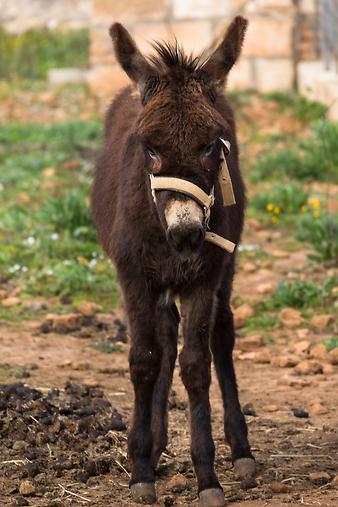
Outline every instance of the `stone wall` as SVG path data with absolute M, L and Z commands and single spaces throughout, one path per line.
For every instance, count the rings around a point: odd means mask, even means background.
M 117 20 L 125 25 L 135 38 L 141 50 L 147 53 L 151 52 L 150 41 L 155 40 L 173 40 L 175 36 L 187 52 L 199 53 L 205 49 L 211 48 L 220 37 L 234 15 L 241 14 L 247 17 L 250 23 L 244 48 L 241 59 L 231 73 L 229 80 L 229 87 L 239 89 L 255 88 L 265 92 L 277 89 L 286 90 L 292 88 L 294 76 L 293 41 L 294 9 L 293 0 L 251 0 L 247 1 L 235 0 L 93 0 L 91 35 L 91 64 L 90 83 L 93 90 L 98 93 L 114 93 L 129 81 L 114 59 L 111 42 L 108 33 L 109 26 Z
M 63 29 L 86 27 L 90 24 L 92 5 L 92 0 L 0 0 L 0 25 L 9 31 L 16 33 L 20 33 L 32 28 L 42 27 L 57 28 L 65 28 Z

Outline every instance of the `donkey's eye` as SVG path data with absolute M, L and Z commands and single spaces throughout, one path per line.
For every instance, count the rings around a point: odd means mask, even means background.
M 216 142 L 214 142 L 210 144 L 205 148 L 204 152 L 205 156 L 210 156 L 213 152 L 216 145 Z
M 158 156 L 154 150 L 148 147 L 147 146 L 146 150 L 151 159 L 157 161 L 159 157 Z

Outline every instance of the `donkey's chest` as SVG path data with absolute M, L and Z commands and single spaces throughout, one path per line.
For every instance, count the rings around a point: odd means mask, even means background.
M 147 255 L 144 261 L 144 272 L 151 282 L 162 288 L 171 288 L 179 292 L 181 288 L 198 280 L 203 275 L 204 267 L 203 257 L 197 254 L 188 258 L 183 258 L 177 255 L 170 254 L 166 253 L 165 255 L 157 254 L 156 253 L 152 255 Z

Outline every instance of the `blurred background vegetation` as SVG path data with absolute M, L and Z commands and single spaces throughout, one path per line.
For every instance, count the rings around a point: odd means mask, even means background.
M 0 131 L 0 253 L 1 297 L 20 293 L 20 300 L 9 306 L 0 306 L 0 318 L 12 321 L 37 317 L 34 305 L 21 303 L 36 298 L 49 300 L 48 307 L 37 312 L 54 311 L 61 314 L 71 311 L 82 298 L 98 302 L 106 309 L 119 304 L 114 268 L 102 253 L 90 215 L 89 202 L 90 186 L 102 131 L 102 115 L 107 103 L 95 98 L 85 84 L 69 85 L 50 90 L 47 80 L 48 70 L 76 65 L 85 68 L 89 66 L 89 35 L 87 29 L 65 31 L 38 29 L 16 35 L 0 30 L 0 90 L 2 117 Z M 277 311 L 285 306 L 299 309 L 309 326 L 311 317 L 316 313 L 336 313 L 337 306 L 338 217 L 337 213 L 338 163 L 338 124 L 326 120 L 326 107 L 317 102 L 309 101 L 293 92 L 262 94 L 250 90 L 242 92 L 230 92 L 229 97 L 237 117 L 242 166 L 248 189 L 249 202 L 247 213 L 249 228 L 245 235 L 240 253 L 240 264 L 251 262 L 257 270 L 264 268 L 273 270 L 277 256 L 263 246 L 272 242 L 285 253 L 305 250 L 308 261 L 301 271 L 290 264 L 284 280 L 256 305 L 254 315 L 248 318 L 244 332 L 262 331 L 268 342 L 272 330 L 281 326 Z M 329 347 L 336 343 L 334 338 L 326 335 L 325 340 Z M 242 303 L 241 297 L 234 300 L 234 306 Z M 332 323 L 328 333 L 333 333 Z

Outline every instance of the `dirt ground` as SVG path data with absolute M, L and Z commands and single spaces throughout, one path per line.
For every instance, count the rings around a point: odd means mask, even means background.
M 36 321 L 16 322 L 0 321 L 0 506 L 62 507 L 84 505 L 99 507 L 132 506 L 128 490 L 129 470 L 126 441 L 131 416 L 133 397 L 128 371 L 128 349 L 121 310 L 108 314 L 97 313 L 72 326 L 57 328 L 47 323 L 41 311 Z M 235 361 L 241 402 L 248 424 L 251 444 L 258 464 L 257 484 L 246 490 L 235 477 L 222 431 L 222 405 L 214 374 L 211 390 L 213 430 L 216 447 L 216 468 L 228 502 L 235 507 L 338 506 L 338 368 L 319 347 L 315 357 L 313 345 L 333 335 L 326 325 L 309 326 L 295 310 L 283 314 L 284 327 L 272 332 L 272 342 L 264 342 L 253 332 L 247 333 L 257 337 L 248 343 L 243 333 L 241 320 L 250 314 L 255 303 L 273 292 L 279 281 L 286 278 L 290 272 L 298 274 L 306 273 L 308 263 L 306 250 L 287 248 L 286 234 L 260 227 L 255 220 L 248 219 L 243 245 L 262 249 L 268 257 L 243 258 L 236 278 L 234 303 L 238 334 Z M 169 407 L 169 445 L 160 462 L 157 484 L 159 505 L 197 505 L 197 488 L 190 458 L 187 398 L 176 367 Z M 6 104 L 7 119 L 24 121 L 31 120 L 35 98 L 28 99 L 27 108 L 13 109 L 13 103 Z M 52 94 L 45 94 L 45 102 L 56 103 L 52 115 L 53 120 L 67 117 L 65 104 L 60 105 Z M 92 346 L 97 342 L 111 341 L 120 343 L 117 351 L 109 354 Z M 25 303 L 37 308 L 52 306 L 53 302 L 32 300 Z M 267 123 L 270 130 L 272 122 L 270 114 Z M 323 275 L 319 266 L 318 279 Z M 70 109 L 71 118 L 77 112 Z M 40 121 L 51 119 L 38 116 Z
M 53 332 L 42 320 L 0 324 L 1 372 L 0 401 L 0 505 L 63 506 L 83 504 L 101 507 L 130 506 L 128 483 L 129 466 L 126 451 L 126 428 L 130 423 L 133 396 L 128 371 L 127 344 L 121 350 L 110 354 L 94 349 L 91 345 L 98 338 L 119 333 L 119 343 L 125 342 L 124 329 L 117 318 L 123 320 L 122 311 L 110 314 L 97 314 L 73 332 Z M 214 375 L 211 391 L 211 400 L 217 471 L 227 499 L 231 505 L 246 507 L 316 505 L 331 507 L 338 506 L 338 428 L 337 424 L 338 368 L 327 363 L 315 373 L 306 375 L 297 374 L 293 365 L 284 367 L 282 358 L 298 355 L 298 362 L 309 352 L 296 345 L 307 340 L 314 341 L 322 339 L 323 334 L 308 334 L 300 324 L 295 327 L 286 327 L 274 344 L 246 346 L 244 337 L 239 337 L 235 356 L 241 403 L 246 414 L 252 447 L 258 463 L 257 486 L 245 491 L 235 478 L 222 432 L 222 405 Z M 170 402 L 170 433 L 168 449 L 161 461 L 158 474 L 157 488 L 160 505 L 196 505 L 196 483 L 190 459 L 187 399 L 177 367 Z M 273 249 L 276 258 L 269 270 L 261 266 L 249 273 L 245 263 L 237 275 L 235 290 L 249 304 L 257 293 L 251 289 L 264 284 L 273 287 L 292 264 L 294 270 L 302 271 L 306 262 L 306 252 L 281 253 L 278 236 L 272 244 L 266 234 L 258 234 L 259 241 L 267 249 Z

